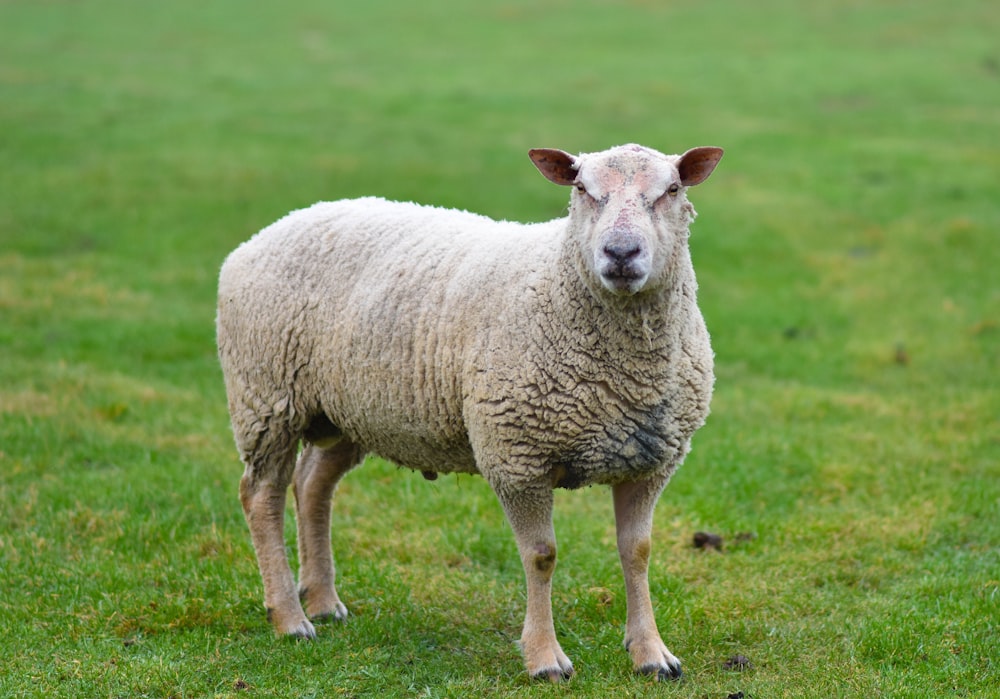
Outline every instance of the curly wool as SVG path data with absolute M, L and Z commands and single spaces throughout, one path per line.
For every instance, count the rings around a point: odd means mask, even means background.
M 224 265 L 220 284 L 219 337 L 235 434 L 293 441 L 321 414 L 365 449 L 415 470 L 439 472 L 482 472 L 493 484 L 544 481 L 567 487 L 617 482 L 676 467 L 687 451 L 690 437 L 707 415 L 712 383 L 712 353 L 695 298 L 696 284 L 685 244 L 678 247 L 670 285 L 643 299 L 601 299 L 582 284 L 568 219 L 529 225 L 497 221 L 465 212 L 367 198 L 314 205 L 277 221 L 232 253 Z M 245 458 L 263 451 L 258 442 L 239 444 Z

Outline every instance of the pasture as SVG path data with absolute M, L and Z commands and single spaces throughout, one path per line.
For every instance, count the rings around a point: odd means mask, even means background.
M 651 696 L 704 698 L 1000 696 L 1000 91 L 999 4 L 988 0 L 701 3 L 610 2 L 295 1 L 0 0 L 0 697 L 75 697 Z M 561 554 L 552 589 L 557 632 L 578 673 L 566 687 L 529 681 L 515 644 L 524 612 L 523 572 L 498 502 L 480 478 L 450 476 L 431 482 L 375 458 L 344 479 L 332 515 L 339 590 L 352 615 L 345 624 L 325 624 L 314 643 L 275 640 L 262 609 L 262 588 L 236 490 L 242 469 L 232 442 L 214 343 L 215 284 L 227 252 L 268 223 L 313 201 L 374 194 L 532 222 L 562 216 L 569 194 L 540 177 L 525 155 L 534 146 L 591 152 L 628 141 L 675 153 L 697 145 L 721 145 L 727 153 L 712 179 L 689 194 L 700 214 L 691 239 L 700 301 L 715 347 L 717 382 L 712 414 L 658 505 L 650 580 L 661 633 L 686 670 L 683 682 L 658 684 L 634 675 L 621 643 L 625 604 L 607 489 L 557 492 L 555 521 Z M 721 552 L 693 547 L 697 530 L 723 536 Z M 294 520 L 288 510 L 288 542 L 294 556 Z

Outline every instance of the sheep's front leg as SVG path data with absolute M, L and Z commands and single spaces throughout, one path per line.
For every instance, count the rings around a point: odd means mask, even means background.
M 284 533 L 284 514 L 287 490 L 293 464 L 294 452 L 286 456 L 276 457 L 261 468 L 255 468 L 248 464 L 240 484 L 240 496 L 264 584 L 265 604 L 269 618 L 277 633 L 309 638 L 315 638 L 315 629 L 305 616 L 297 595 L 285 548 Z
M 617 533 L 617 541 L 626 589 L 627 613 L 625 644 L 632 658 L 635 671 L 642 674 L 655 674 L 658 679 L 679 679 L 682 674 L 680 661 L 667 649 L 660 636 L 655 622 L 648 584 L 648 567 L 651 550 L 651 537 L 653 510 L 666 481 L 648 480 L 620 484 L 613 487 L 613 493 Z
M 527 590 L 527 608 L 521 639 L 521 648 L 528 673 L 532 676 L 556 682 L 570 677 L 573 673 L 572 663 L 562 650 L 556 638 L 551 605 L 551 582 L 556 563 L 556 545 L 552 519 L 553 497 L 551 489 L 540 488 L 534 490 L 513 492 L 501 490 L 497 492 L 515 536 L 526 578 Z

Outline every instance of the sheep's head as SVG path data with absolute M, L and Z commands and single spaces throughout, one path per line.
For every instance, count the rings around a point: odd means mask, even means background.
M 636 145 L 626 145 L 597 153 L 574 156 L 558 149 L 533 149 L 528 153 L 541 173 L 556 184 L 574 187 L 570 208 L 570 224 L 583 248 L 584 262 L 604 289 L 619 295 L 631 295 L 657 286 L 667 274 L 680 248 L 686 246 L 688 226 L 695 212 L 686 197 L 686 189 L 707 179 L 723 155 L 723 150 L 715 147 L 695 147 L 678 156 L 670 156 Z

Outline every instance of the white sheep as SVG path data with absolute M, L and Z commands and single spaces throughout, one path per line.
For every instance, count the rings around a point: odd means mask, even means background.
M 664 678 L 680 677 L 680 661 L 665 647 L 655 624 L 647 580 L 653 510 L 660 493 L 689 450 L 690 437 L 707 417 L 714 378 L 710 341 L 696 302 L 696 282 L 687 243 L 694 212 L 685 190 L 707 179 L 722 156 L 720 148 L 700 147 L 672 157 L 634 144 L 576 157 L 556 149 L 533 149 L 529 155 L 542 174 L 556 184 L 574 186 L 567 218 L 536 224 L 499 222 L 470 213 L 369 198 L 317 204 L 279 220 L 236 249 L 224 263 L 220 274 L 217 337 L 234 435 L 245 469 L 239 489 L 263 580 L 267 613 L 278 633 L 314 638 L 311 618 L 347 616 L 335 589 L 330 537 L 330 502 L 339 479 L 371 452 L 433 477 L 442 472 L 480 473 L 493 487 L 512 527 L 526 576 L 528 605 L 520 643 L 528 673 L 555 681 L 570 676 L 574 668 L 556 640 L 551 607 L 551 580 L 557 557 L 552 518 L 553 488 L 611 485 L 627 600 L 625 643 L 637 672 Z M 284 550 L 283 515 L 288 484 L 295 494 L 301 578 L 297 588 Z

